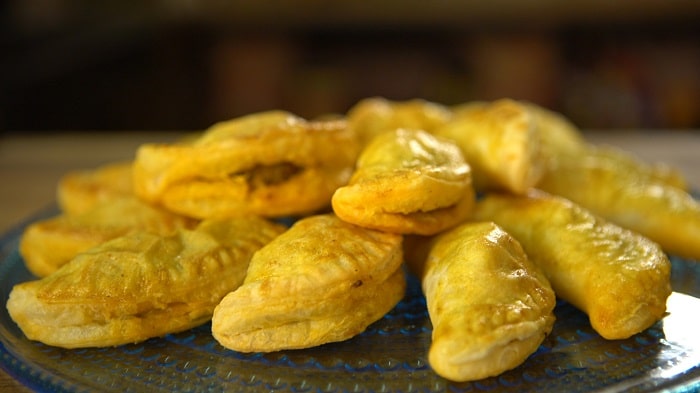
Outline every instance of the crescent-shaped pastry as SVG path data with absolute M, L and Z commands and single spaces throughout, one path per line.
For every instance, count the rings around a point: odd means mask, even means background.
M 553 312 L 556 301 L 554 293 L 543 273 L 529 261 L 519 242 L 492 222 L 474 222 L 463 224 L 444 233 L 432 240 L 422 275 L 422 285 L 433 330 L 428 360 L 435 373 L 454 381 L 470 381 L 498 375 L 523 363 L 539 346 L 552 328 L 555 318 Z
M 396 129 L 379 135 L 361 152 L 356 169 L 348 185 L 337 189 L 332 198 L 332 206 L 336 215 L 346 221 L 365 227 L 394 233 L 431 235 L 456 225 L 468 217 L 474 204 L 475 193 L 471 183 L 471 172 L 458 147 L 451 142 L 420 130 Z
M 20 239 L 19 250 L 29 271 L 38 277 L 44 277 L 52 273 L 80 253 L 111 239 L 122 236 L 134 230 L 140 230 L 162 235 L 172 234 L 177 228 L 192 228 L 197 225 L 194 220 L 146 203 L 132 196 L 119 196 L 113 195 L 106 199 L 97 201 L 86 211 L 72 214 L 65 213 L 46 219 L 34 222 L 27 226 Z
M 359 150 L 356 138 L 343 120 L 307 121 L 284 111 L 269 111 L 241 117 L 214 125 L 191 143 L 165 144 L 145 144 L 138 149 L 134 167 L 134 186 L 136 195 L 150 202 L 160 204 L 173 211 L 195 218 L 227 217 L 253 214 L 269 217 L 303 215 L 329 206 L 332 193 L 340 186 L 346 184 L 352 172 Z
M 456 111 L 454 116 L 449 122 L 433 131 L 433 134 L 452 140 L 460 147 L 468 164 L 472 167 L 474 185 L 477 191 L 504 190 L 520 195 L 539 181 L 546 166 L 542 151 L 537 119 L 527 105 L 508 99 L 502 99 L 493 102 L 469 104 Z
M 312 347 L 331 342 L 346 340 L 364 331 L 368 325 L 382 317 L 396 305 L 404 295 L 406 285 L 402 265 L 402 236 L 367 229 L 342 221 L 332 214 L 307 217 L 298 221 L 288 230 L 255 254 L 251 261 L 244 284 L 226 296 L 215 310 L 212 320 L 212 334 L 224 347 L 243 352 L 265 352 Z
M 94 205 L 117 198 L 133 196 L 133 181 L 132 170 L 133 166 L 131 161 L 109 163 L 92 169 L 71 171 L 63 175 L 59 180 L 57 187 L 57 203 L 63 213 L 71 215 L 85 213 L 92 209 Z
M 540 139 L 542 154 L 547 160 L 555 160 L 557 156 L 564 154 L 573 154 L 584 151 L 589 145 L 580 130 L 567 118 L 561 114 L 530 102 L 524 101 L 520 101 L 530 112 L 533 117 L 537 128 L 537 132 Z
M 147 232 L 135 232 L 106 242 L 79 255 L 54 273 L 42 279 L 22 283 L 13 287 L 7 303 L 9 314 L 28 338 L 50 345 L 68 348 L 113 346 L 141 341 L 151 338 L 192 328 L 209 320 L 216 306 L 224 296 L 242 283 L 252 254 L 285 230 L 283 226 L 252 217 L 220 221 L 204 221 L 194 230 L 181 229 L 171 236 L 161 236 Z
M 687 180 L 680 170 L 666 163 L 660 162 L 645 162 L 631 153 L 615 147 L 607 145 L 596 145 L 590 144 L 586 150 L 577 155 L 568 155 L 565 159 L 573 159 L 585 165 L 589 164 L 592 161 L 600 160 L 610 167 L 613 167 L 621 173 L 628 172 L 634 176 L 646 177 L 651 181 L 660 182 L 668 186 L 675 187 L 683 191 L 690 191 Z M 562 167 L 572 163 L 562 159 Z
M 421 99 L 414 99 L 402 101 L 392 101 L 378 96 L 361 100 L 348 110 L 347 117 L 348 125 L 357 135 L 362 147 L 370 143 L 377 135 L 400 128 L 418 129 L 430 132 L 448 122 L 452 116 L 449 108 L 437 103 Z
M 686 190 L 685 179 L 672 170 L 642 163 L 614 150 L 592 148 L 584 155 L 561 157 L 558 161 L 537 186 L 548 192 L 566 197 L 607 220 L 639 233 L 660 244 L 663 249 L 669 253 L 692 259 L 700 259 L 700 203 Z
M 664 316 L 667 298 L 671 292 L 670 276 L 671 266 L 668 258 L 658 245 L 645 237 L 606 221 L 567 199 L 533 189 L 527 196 L 499 195 L 495 194 L 487 195 L 477 203 L 475 218 L 481 220 L 491 220 L 513 235 L 522 245 L 530 259 L 542 268 L 557 295 L 586 313 L 593 328 L 603 337 L 609 339 L 623 339 L 645 330 Z

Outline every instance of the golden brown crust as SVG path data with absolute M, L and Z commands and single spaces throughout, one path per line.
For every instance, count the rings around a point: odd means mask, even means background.
M 381 318 L 403 297 L 405 286 L 402 265 L 401 236 L 362 228 L 345 222 L 330 214 L 309 217 L 298 221 L 287 231 L 255 254 L 250 264 L 244 284 L 224 298 L 215 311 L 212 321 L 212 334 L 223 346 L 242 352 L 270 351 L 311 347 L 325 343 L 348 339 L 360 333 L 371 323 Z
M 554 165 L 538 185 L 542 189 L 553 194 L 564 196 L 606 219 L 616 224 L 641 234 L 660 244 L 665 251 L 676 255 L 700 260 L 700 244 L 697 240 L 700 236 L 700 204 L 686 191 L 684 179 L 670 168 L 645 164 L 626 154 L 613 149 L 589 147 L 585 153 L 559 157 L 556 167 Z
M 464 161 L 458 148 L 449 142 L 419 130 L 397 129 L 377 136 L 363 151 L 358 160 L 357 167 L 348 185 L 335 190 L 332 200 L 333 211 L 341 218 L 360 226 L 396 233 L 412 233 L 430 235 L 456 225 L 468 217 L 474 204 L 475 194 L 471 184 L 470 168 Z
M 115 199 L 133 195 L 132 161 L 105 164 L 97 168 L 68 172 L 59 179 L 57 190 L 57 199 L 59 207 L 63 213 L 71 215 L 84 213 L 92 209 L 94 205 Z
M 472 168 L 474 184 L 477 191 L 504 190 L 517 194 L 521 194 L 534 185 L 542 176 L 546 163 L 542 155 L 542 147 L 535 117 L 527 106 L 514 100 L 503 99 L 487 103 L 474 103 L 457 110 L 452 120 L 434 131 L 434 134 L 454 141 L 461 149 L 467 162 Z
M 226 217 L 254 214 L 269 217 L 306 214 L 328 206 L 334 190 L 348 181 L 358 153 L 357 140 L 343 120 L 308 122 L 287 112 L 271 111 L 246 116 L 214 125 L 193 142 L 169 145 L 147 144 L 139 148 L 134 166 L 134 185 L 137 196 L 154 203 L 163 204 L 166 208 L 195 218 Z
M 358 137 L 362 147 L 366 146 L 377 136 L 387 131 L 391 132 L 397 128 L 406 128 L 423 130 L 429 132 L 443 125 L 451 119 L 452 113 L 448 108 L 440 104 L 422 99 L 413 99 L 402 101 L 392 101 L 378 96 L 361 100 L 348 110 L 347 119 L 349 126 Z
M 558 156 L 565 154 L 575 154 L 585 150 L 589 145 L 580 130 L 568 119 L 559 113 L 550 110 L 530 102 L 520 101 L 530 112 L 534 121 L 540 141 L 542 153 L 547 161 L 547 165 Z
M 555 295 L 543 273 L 529 260 L 519 243 L 499 227 L 490 222 L 464 223 L 440 235 L 432 241 L 422 274 L 422 284 L 433 329 L 429 358 L 430 365 L 439 375 L 455 381 L 475 380 L 498 375 L 523 363 L 538 347 L 552 328 L 554 321 Z
M 607 339 L 626 338 L 662 318 L 670 289 L 670 263 L 655 243 L 599 219 L 577 205 L 532 188 L 537 186 L 574 199 L 597 213 L 652 238 L 674 253 L 699 258 L 695 239 L 700 237 L 700 207 L 687 193 L 685 179 L 669 167 L 647 166 L 622 152 L 589 146 L 577 128 L 560 114 L 528 102 L 505 99 L 491 102 L 469 102 L 449 108 L 426 100 L 390 101 L 379 97 L 360 101 L 344 115 L 327 114 L 309 122 L 285 111 L 262 112 L 222 122 L 173 144 L 144 144 L 134 160 L 66 174 L 58 184 L 58 201 L 63 214 L 29 225 L 21 240 L 20 251 L 30 271 L 44 279 L 16 285 L 7 304 L 11 316 L 30 339 L 66 348 L 119 345 L 188 329 L 212 318 L 212 334 L 225 347 L 244 352 L 306 348 L 354 337 L 392 308 L 406 291 L 403 263 L 421 279 L 434 332 L 428 359 L 435 372 L 454 381 L 474 380 L 497 375 L 525 361 L 552 328 L 554 297 L 549 278 L 560 296 L 587 313 L 594 329 Z M 289 231 L 255 216 L 297 218 L 326 211 L 331 206 L 336 213 L 301 219 Z M 474 218 L 475 192 L 505 192 L 511 195 L 485 195 Z M 538 265 L 532 264 L 514 237 L 518 238 Z M 516 236 L 506 234 L 492 219 Z
M 252 254 L 284 230 L 281 226 L 255 217 L 234 220 L 202 222 L 195 230 L 181 229 L 171 236 L 161 236 L 146 232 L 135 232 L 106 242 L 79 255 L 56 272 L 45 278 L 16 285 L 10 294 L 6 309 L 28 338 L 48 344 L 67 348 L 112 346 L 141 341 L 148 338 L 188 329 L 207 321 L 223 296 L 241 284 Z
M 665 312 L 666 300 L 671 293 L 669 260 L 657 244 L 642 236 L 601 219 L 571 201 L 539 191 L 533 191 L 525 196 L 500 195 L 490 194 L 478 202 L 474 217 L 481 220 L 492 220 L 509 232 L 520 242 L 530 258 L 544 270 L 557 295 L 588 314 L 592 327 L 602 336 L 608 339 L 620 339 L 629 337 L 644 330 L 662 318 Z
M 29 271 L 38 277 L 44 277 L 51 274 L 78 254 L 111 239 L 124 235 L 135 230 L 141 230 L 163 235 L 169 234 L 180 228 L 194 228 L 196 221 L 148 204 L 132 196 L 113 196 L 106 200 L 97 201 L 87 210 L 81 213 L 69 214 L 65 213 L 30 224 L 24 231 L 20 239 L 19 250 Z

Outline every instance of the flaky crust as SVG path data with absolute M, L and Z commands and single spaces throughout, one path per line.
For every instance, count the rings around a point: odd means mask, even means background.
M 57 199 L 58 205 L 62 212 L 69 215 L 86 213 L 96 205 L 116 199 L 133 195 L 133 178 L 132 174 L 133 164 L 130 160 L 105 164 L 95 168 L 68 172 L 60 178 L 57 187 Z
M 78 256 L 53 274 L 43 279 L 19 284 L 12 289 L 6 306 L 10 315 L 28 338 L 50 345 L 68 348 L 112 346 L 137 342 L 170 333 L 186 330 L 206 322 L 223 296 L 241 284 L 252 254 L 283 231 L 284 227 L 256 218 L 247 218 L 227 221 L 205 221 L 194 230 L 180 229 L 172 236 L 161 236 L 146 232 L 136 232 L 109 241 Z
M 475 380 L 498 375 L 521 364 L 535 351 L 552 329 L 554 318 L 555 295 L 543 273 L 529 260 L 519 243 L 499 227 L 490 222 L 464 223 L 432 240 L 422 275 L 422 284 L 433 329 L 429 358 L 430 365 L 439 375 L 455 381 Z
M 54 272 L 72 259 L 79 253 L 135 230 L 146 231 L 162 235 L 171 234 L 179 228 L 193 228 L 198 224 L 195 220 L 176 214 L 144 202 L 132 196 L 112 196 L 105 200 L 95 201 L 90 208 L 80 213 L 63 213 L 50 218 L 34 222 L 25 229 L 20 239 L 19 250 L 29 271 L 38 277 L 44 277 Z
M 385 132 L 390 132 L 398 128 L 418 129 L 430 132 L 448 122 L 452 116 L 451 110 L 440 104 L 422 99 L 413 99 L 402 101 L 395 101 L 380 97 L 372 97 L 361 100 L 348 110 L 347 117 L 348 124 L 352 131 L 357 135 L 362 147 L 366 146 L 377 136 Z
M 348 339 L 362 332 L 368 325 L 382 317 L 404 296 L 405 283 L 402 265 L 401 236 L 362 228 L 345 222 L 331 214 L 308 217 L 296 222 L 289 230 L 256 253 L 251 262 L 244 284 L 224 298 L 215 311 L 212 320 L 212 334 L 224 347 L 243 352 L 263 352 L 311 347 L 326 343 Z
M 474 204 L 475 195 L 471 182 L 471 173 L 458 148 L 450 142 L 419 130 L 397 129 L 380 134 L 362 152 L 358 160 L 356 169 L 348 185 L 335 190 L 332 200 L 333 211 L 342 219 L 360 226 L 401 234 L 409 233 L 431 235 L 456 225 L 468 217 Z
M 283 111 L 271 111 L 246 116 L 214 125 L 193 142 L 174 144 L 145 144 L 138 149 L 134 167 L 134 192 L 145 200 L 163 205 L 169 209 L 194 218 L 227 217 L 254 214 L 269 217 L 307 214 L 330 205 L 330 198 L 336 188 L 347 183 L 359 151 L 356 139 L 343 120 L 318 121 L 310 122 Z
M 662 318 L 666 308 L 666 300 L 671 293 L 670 276 L 671 265 L 666 255 L 657 244 L 642 236 L 606 221 L 578 205 L 562 197 L 554 196 L 538 190 L 533 190 L 525 196 L 500 195 L 494 194 L 488 195 L 479 201 L 475 213 L 475 219 L 492 220 L 516 237 L 532 260 L 542 268 L 558 296 L 572 304 L 588 314 L 592 327 L 603 337 L 609 339 L 624 339 L 644 330 Z
M 472 168 L 474 184 L 477 191 L 503 190 L 517 194 L 522 194 L 535 185 L 542 175 L 546 165 L 542 152 L 542 146 L 536 118 L 527 105 L 509 99 L 503 99 L 492 102 L 471 104 L 455 111 L 454 117 L 443 126 L 435 130 L 433 134 L 452 140 L 461 148 L 467 162 Z
M 700 259 L 700 209 L 700 205 L 686 189 L 686 183 L 682 176 L 670 168 L 664 166 L 648 165 L 627 154 L 611 148 L 589 147 L 584 153 L 573 155 L 561 156 L 537 186 L 542 189 L 553 194 L 564 196 L 609 221 L 643 235 L 660 244 L 663 249 L 669 253 L 693 259 Z
M 576 154 L 586 149 L 588 144 L 580 130 L 571 121 L 560 114 L 533 103 L 525 101 L 517 101 L 528 109 L 533 118 L 541 146 L 542 153 L 548 165 L 560 155 L 569 154 Z

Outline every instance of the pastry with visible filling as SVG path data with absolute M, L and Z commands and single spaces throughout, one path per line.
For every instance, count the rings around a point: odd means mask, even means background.
M 252 254 L 284 231 L 283 227 L 260 218 L 251 217 L 228 220 L 205 220 L 195 230 L 181 229 L 169 236 L 162 236 L 147 232 L 135 232 L 106 242 L 79 255 L 52 274 L 40 280 L 24 282 L 13 287 L 6 304 L 11 317 L 29 339 L 64 348 L 105 347 L 137 342 L 171 333 L 187 330 L 209 320 L 216 306 L 224 296 L 242 284 Z
M 402 266 L 402 236 L 359 227 L 341 220 L 331 214 L 306 217 L 298 221 L 288 230 L 257 252 L 252 259 L 243 285 L 226 296 L 215 310 L 212 320 L 212 332 L 215 339 L 225 347 L 242 352 L 268 352 L 287 349 L 299 349 L 349 339 L 363 332 L 368 325 L 381 318 L 395 306 L 404 295 L 406 283 Z
M 284 111 L 269 111 L 249 115 L 213 125 L 194 141 L 172 144 L 145 144 L 138 149 L 134 167 L 134 187 L 136 195 L 147 201 L 161 205 L 172 211 L 199 219 L 237 216 L 249 214 L 272 217 L 305 215 L 329 206 L 334 190 L 347 183 L 353 169 L 359 150 L 355 135 L 349 130 L 344 120 L 308 121 Z

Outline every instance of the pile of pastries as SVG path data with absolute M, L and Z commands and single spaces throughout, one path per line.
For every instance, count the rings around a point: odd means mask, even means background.
M 620 150 L 588 143 L 579 130 L 563 116 L 532 103 L 507 99 L 450 106 L 423 100 L 393 101 L 376 97 L 359 101 L 345 113 L 310 120 L 279 110 L 251 114 L 213 125 L 196 136 L 172 143 L 141 145 L 132 160 L 66 174 L 58 184 L 59 215 L 30 224 L 21 237 L 20 254 L 37 279 L 14 286 L 7 303 L 8 312 L 28 338 L 64 348 L 115 346 L 182 331 L 211 321 L 212 336 L 224 347 L 245 353 L 307 348 L 354 337 L 390 311 L 405 295 L 407 273 L 419 277 L 433 328 L 428 360 L 435 373 L 453 381 L 469 381 L 497 375 L 524 363 L 552 330 L 556 297 L 567 301 L 587 314 L 592 327 L 605 339 L 623 339 L 645 330 L 664 316 L 667 297 L 671 294 L 669 253 L 700 260 L 700 205 L 689 193 L 682 175 L 671 167 L 643 162 Z

